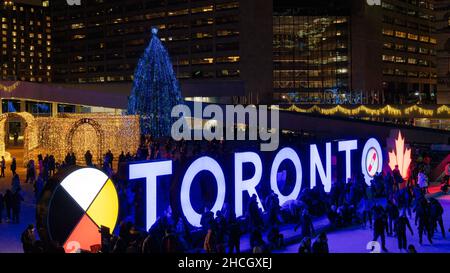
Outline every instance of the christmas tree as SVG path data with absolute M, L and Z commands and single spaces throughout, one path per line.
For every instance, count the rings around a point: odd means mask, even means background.
M 169 56 L 167 51 L 157 35 L 158 29 L 152 28 L 152 38 L 149 45 L 140 59 L 135 72 L 132 91 L 128 104 L 128 114 L 136 115 L 140 115 L 141 119 L 141 134 L 150 135 L 156 138 L 170 136 L 171 132 L 171 127 L 174 121 L 171 115 L 172 108 L 177 105 L 181 104 L 183 100 L 181 94 L 180 88 Z

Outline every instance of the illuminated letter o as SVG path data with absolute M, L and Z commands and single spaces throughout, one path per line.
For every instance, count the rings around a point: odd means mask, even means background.
M 215 213 L 220 210 L 221 210 L 224 204 L 225 198 L 226 187 L 224 174 L 220 166 L 217 161 L 210 157 L 205 156 L 197 159 L 190 165 L 184 176 L 182 183 L 180 195 L 181 203 L 182 210 L 184 215 L 189 222 L 192 226 L 200 227 L 201 215 L 196 212 L 193 208 L 190 199 L 190 191 L 192 184 L 193 180 L 198 173 L 202 171 L 207 171 L 211 172 L 214 176 L 217 184 L 217 197 L 214 205 L 211 211 Z

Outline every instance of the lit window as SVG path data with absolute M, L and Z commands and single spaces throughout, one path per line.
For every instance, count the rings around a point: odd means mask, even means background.
M 413 65 L 417 64 L 417 59 L 413 58 L 408 58 L 408 64 L 415 64 Z
M 418 38 L 418 35 L 413 34 L 409 33 L 408 34 L 408 39 L 412 40 L 416 40 L 417 42 Z
M 405 63 L 406 62 L 405 58 L 400 56 L 396 56 L 395 58 L 395 62 L 398 63 Z
M 420 36 L 420 41 L 423 42 L 429 42 L 429 38 L 430 40 L 429 36 Z
M 399 38 L 406 38 L 406 33 L 404 32 L 399 31 L 395 31 L 395 36 Z
M 382 32 L 383 34 L 388 36 L 392 36 L 394 35 L 394 31 L 390 29 L 383 29 Z
M 387 55 L 383 55 L 382 58 L 383 61 L 390 62 L 394 62 L 395 60 L 395 56 Z

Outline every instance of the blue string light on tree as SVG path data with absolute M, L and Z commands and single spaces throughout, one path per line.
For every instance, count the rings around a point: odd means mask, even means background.
M 171 112 L 173 107 L 182 103 L 183 99 L 181 95 L 181 91 L 168 52 L 157 36 L 158 32 L 158 28 L 152 28 L 152 38 L 149 45 L 144 52 L 143 56 L 139 60 L 135 72 L 132 91 L 128 104 L 128 114 L 141 116 L 141 133 L 145 135 L 150 135 L 157 138 L 170 136 L 172 124 L 176 120 L 171 117 Z

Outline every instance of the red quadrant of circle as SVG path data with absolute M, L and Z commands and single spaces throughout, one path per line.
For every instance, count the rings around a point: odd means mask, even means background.
M 65 243 L 64 246 L 66 253 L 76 253 L 79 249 L 84 250 L 90 251 L 92 246 L 101 244 L 101 236 L 99 232 L 99 227 L 92 221 L 90 217 L 85 214 L 71 234 Z

